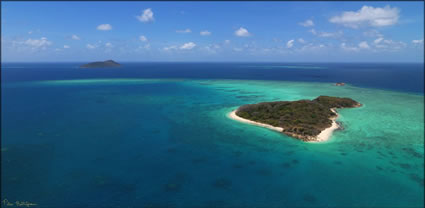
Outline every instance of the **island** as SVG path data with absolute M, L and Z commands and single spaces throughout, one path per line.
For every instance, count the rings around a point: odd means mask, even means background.
M 343 82 L 339 82 L 334 85 L 338 86 L 345 86 L 345 83 Z
M 106 60 L 108 61 L 98 62 L 93 62 L 86 64 L 80 66 L 80 68 L 107 68 L 118 67 L 122 66 L 118 63 L 112 60 Z
M 264 127 L 281 132 L 289 136 L 308 142 L 316 142 L 325 141 L 329 139 L 333 131 L 341 127 L 336 121 L 338 115 L 335 109 L 342 108 L 353 108 L 363 106 L 359 103 L 350 98 L 344 98 L 325 96 L 320 96 L 312 100 L 286 101 L 264 102 L 256 104 L 249 104 L 241 106 L 229 114 L 230 118 L 246 123 Z

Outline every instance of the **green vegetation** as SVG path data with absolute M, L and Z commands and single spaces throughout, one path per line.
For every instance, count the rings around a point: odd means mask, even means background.
M 313 137 L 317 136 L 323 130 L 331 126 L 332 122 L 331 118 L 337 115 L 330 109 L 336 108 L 358 107 L 362 105 L 349 98 L 343 98 L 324 96 L 320 96 L 313 100 L 286 101 L 268 102 L 244 105 L 237 110 L 236 115 L 243 118 L 254 121 L 267 124 L 278 127 L 282 127 L 285 134 L 304 140 L 309 140 Z
M 80 66 L 80 68 L 97 68 L 114 67 L 118 67 L 122 66 L 118 63 L 112 60 L 106 60 L 108 61 L 98 62 L 93 62 L 86 64 Z

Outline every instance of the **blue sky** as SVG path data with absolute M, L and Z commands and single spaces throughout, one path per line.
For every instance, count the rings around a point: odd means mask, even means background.
M 88 61 L 112 59 L 119 61 L 260 61 L 283 62 L 423 62 L 424 52 L 424 2 L 419 2 L 2 2 L 2 37 L 2 62 L 61 61 Z

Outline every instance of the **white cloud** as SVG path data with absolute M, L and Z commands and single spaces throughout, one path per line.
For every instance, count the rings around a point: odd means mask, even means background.
M 378 44 L 383 40 L 385 39 L 383 37 L 379 37 L 381 38 L 378 38 L 374 40 L 374 44 Z
M 348 47 L 346 43 L 342 43 L 341 46 L 342 49 L 346 51 L 358 51 L 359 49 L 360 48 L 349 46 Z
M 30 39 L 32 38 L 25 40 L 27 41 L 21 42 L 15 42 L 18 44 L 23 44 L 32 48 L 33 49 L 46 49 L 48 45 L 49 46 L 52 45 L 52 42 L 47 39 L 46 37 L 43 37 L 39 39 Z
M 406 47 L 406 43 L 405 43 L 401 41 L 396 41 L 385 39 L 382 37 L 375 39 L 371 45 L 366 41 L 363 41 L 356 45 L 358 46 L 349 46 L 345 43 L 341 43 L 341 48 L 346 51 L 359 51 L 363 49 L 367 49 L 376 52 L 381 51 L 385 51 L 392 52 L 397 51 Z
M 235 35 L 241 37 L 248 37 L 252 35 L 248 32 L 248 30 L 242 27 L 239 28 L 239 29 L 235 31 Z
M 367 37 L 383 37 L 383 35 L 378 31 L 374 29 L 373 29 L 371 30 L 370 30 L 363 32 L 363 35 Z
M 309 27 L 314 26 L 314 22 L 311 20 L 306 20 L 306 21 L 299 23 L 301 25 L 305 27 Z
M 361 9 L 355 12 L 353 11 L 348 11 L 344 12 L 339 16 L 335 16 L 330 18 L 329 20 L 331 23 L 340 24 L 347 27 L 354 28 L 358 28 L 362 26 L 381 27 L 386 26 L 393 25 L 397 23 L 399 18 L 399 9 L 395 7 L 391 8 L 390 6 L 386 6 L 382 8 L 375 8 L 371 6 L 363 6 Z
M 145 44 L 146 45 L 142 47 L 145 49 L 148 50 L 152 49 L 151 48 L 150 44 Z
M 175 32 L 180 33 L 189 33 L 193 32 L 189 29 L 184 29 L 186 30 L 178 30 Z
M 140 16 L 136 16 L 138 20 L 145 23 L 154 21 L 154 14 L 151 8 L 148 8 L 147 10 L 146 8 Z
M 381 38 L 375 39 L 374 42 L 374 47 L 377 49 L 393 51 L 396 51 L 405 47 L 406 47 L 406 43 L 405 43 L 401 41 L 395 41 L 387 39 L 384 39 L 382 36 Z
M 337 38 L 342 36 L 343 34 L 343 32 L 342 31 L 334 32 L 322 32 L 324 31 L 317 33 L 317 36 L 321 37 L 330 38 Z
M 226 44 L 230 44 L 231 41 L 229 40 L 225 40 L 224 43 Z
M 91 49 L 95 49 L 97 46 L 91 44 L 87 44 L 86 47 L 86 48 Z
M 164 47 L 163 49 L 164 51 L 179 50 L 190 50 L 197 46 L 196 45 L 194 42 L 190 42 L 186 43 L 182 44 L 184 45 L 179 46 L 173 45 L 168 47 Z
M 80 37 L 74 34 L 74 35 L 71 36 L 71 39 L 76 40 L 80 40 Z
M 307 43 L 306 42 L 304 39 L 300 38 L 298 38 L 298 42 L 303 44 Z
M 98 26 L 97 25 L 97 30 L 107 31 L 112 29 L 112 26 L 109 24 L 102 24 Z
M 144 35 L 140 35 L 142 36 L 139 36 L 139 40 L 143 42 L 147 42 L 148 40 Z
M 168 47 L 164 47 L 163 50 L 168 51 L 175 49 L 177 49 L 177 46 L 170 46 Z
M 109 48 L 114 46 L 109 42 L 107 42 L 106 44 L 105 42 L 105 47 L 108 47 Z
M 233 51 L 238 52 L 244 51 L 243 50 L 243 48 L 233 48 Z
M 286 45 L 287 47 L 288 48 L 292 48 L 294 44 L 294 40 L 289 40 Z
M 420 44 L 424 44 L 424 39 L 419 39 L 421 40 L 412 40 L 412 43 L 415 44 L 419 45 Z
M 189 50 L 193 49 L 196 45 L 196 44 L 192 42 L 187 42 L 189 43 L 184 43 L 180 48 L 180 49 L 185 50 Z
M 312 29 L 308 31 L 311 33 L 319 37 L 330 38 L 338 38 L 342 36 L 343 36 L 343 31 L 333 32 L 316 31 L 315 29 Z
M 322 49 L 326 48 L 327 47 L 323 44 L 317 44 L 309 43 L 307 44 L 306 44 L 300 48 L 295 51 L 300 52 L 316 52 Z
M 34 31 L 29 31 L 28 34 L 32 34 L 33 32 Z
M 389 40 L 385 39 L 384 41 L 383 39 L 383 44 L 385 44 L 389 50 L 394 51 L 401 49 L 406 47 L 406 43 L 405 43 L 401 41 L 397 41 Z
M 359 43 L 358 46 L 360 49 L 370 49 L 370 47 L 366 41 L 363 41 Z
M 216 44 L 211 44 L 213 45 L 208 45 L 204 47 L 205 50 L 210 53 L 215 54 L 217 53 L 217 50 L 221 48 L 220 46 Z
M 210 32 L 206 30 L 205 31 L 201 31 L 200 34 L 200 35 L 204 36 L 208 36 L 211 35 L 211 32 Z
M 71 47 L 68 45 L 64 45 L 63 48 L 65 49 L 69 49 Z

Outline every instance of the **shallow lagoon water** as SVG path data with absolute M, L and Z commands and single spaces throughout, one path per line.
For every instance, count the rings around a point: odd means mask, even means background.
M 33 81 L 3 86 L 2 115 L 2 194 L 10 201 L 23 200 L 37 203 L 40 207 L 87 206 L 198 207 L 202 206 L 261 207 L 303 206 L 370 207 L 386 206 L 391 207 L 423 207 L 424 181 L 424 96 L 420 95 L 351 86 L 337 87 L 330 83 L 316 83 L 277 81 L 162 79 L 86 79 L 78 80 Z M 365 105 L 360 108 L 339 110 L 339 121 L 344 126 L 344 130 L 336 131 L 329 142 L 315 144 L 302 142 L 270 130 L 237 122 L 228 118 L 227 114 L 241 105 L 266 101 L 312 99 L 320 95 L 351 97 Z

